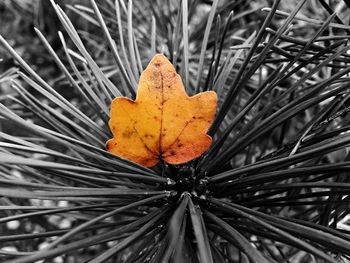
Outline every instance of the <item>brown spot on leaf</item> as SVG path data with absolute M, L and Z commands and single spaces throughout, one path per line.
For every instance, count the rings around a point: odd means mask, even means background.
M 193 116 L 192 119 L 201 120 L 206 120 L 201 116 Z
M 124 138 L 129 138 L 133 135 L 134 131 L 132 130 L 127 130 L 123 132 L 122 135 Z

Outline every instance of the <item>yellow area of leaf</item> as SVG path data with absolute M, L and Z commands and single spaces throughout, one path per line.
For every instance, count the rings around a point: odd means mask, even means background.
M 114 99 L 111 106 L 109 125 L 114 137 L 107 141 L 106 147 L 108 151 L 122 157 L 133 161 L 147 167 L 151 167 L 157 164 L 161 159 L 170 164 L 181 164 L 194 159 L 199 156 L 210 147 L 212 140 L 206 133 L 216 113 L 217 101 L 217 94 L 212 91 L 204 92 L 191 97 L 187 96 L 181 78 L 176 72 L 173 66 L 163 54 L 156 54 L 140 77 L 137 94 L 135 101 L 122 97 Z

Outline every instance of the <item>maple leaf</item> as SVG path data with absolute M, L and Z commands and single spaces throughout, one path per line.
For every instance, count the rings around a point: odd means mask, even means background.
M 194 159 L 199 156 L 211 146 L 212 138 L 206 134 L 208 129 L 211 124 L 216 112 L 217 102 L 217 95 L 214 91 L 203 92 L 191 97 L 186 94 L 181 78 L 176 72 L 174 67 L 164 55 L 156 54 L 140 77 L 136 101 L 121 96 L 112 100 L 109 125 L 114 137 L 106 142 L 106 147 L 108 151 L 122 157 L 133 161 L 147 167 L 151 167 L 157 164 L 161 159 L 170 164 L 181 164 Z

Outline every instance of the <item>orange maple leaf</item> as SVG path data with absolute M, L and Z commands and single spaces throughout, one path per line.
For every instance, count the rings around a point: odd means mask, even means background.
M 157 164 L 161 159 L 170 164 L 181 164 L 194 159 L 199 156 L 211 146 L 212 138 L 206 134 L 208 129 L 211 124 L 216 112 L 217 102 L 217 95 L 214 91 L 203 92 L 192 97 L 188 97 L 183 86 L 181 78 L 176 72 L 173 66 L 163 54 L 156 54 L 140 77 L 136 101 L 123 97 L 116 98 L 112 101 L 109 125 L 114 137 L 106 142 L 106 147 L 108 151 L 119 156 L 133 161 L 147 167 L 151 167 Z

